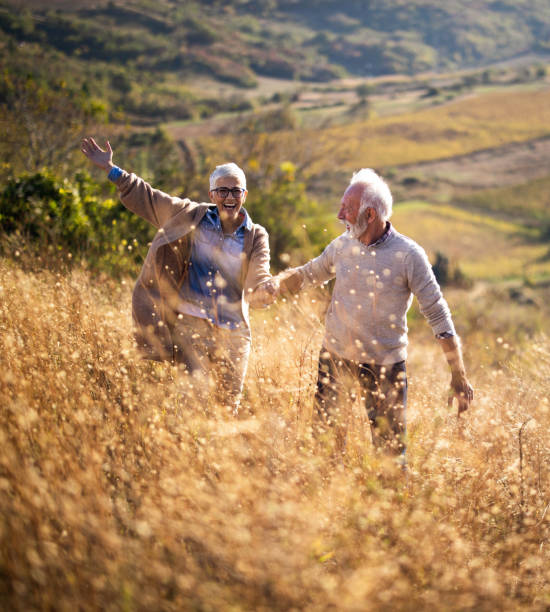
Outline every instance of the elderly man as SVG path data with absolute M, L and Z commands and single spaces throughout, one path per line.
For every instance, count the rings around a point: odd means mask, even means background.
M 453 395 L 458 397 L 458 414 L 467 409 L 473 397 L 473 390 L 466 376 L 460 345 L 447 304 L 443 297 L 425 253 L 417 243 L 396 231 L 389 221 L 392 211 L 392 195 L 386 183 L 372 169 L 363 169 L 354 175 L 342 198 L 338 217 L 347 227 L 347 231 L 329 244 L 320 256 L 300 267 L 286 272 L 265 284 L 263 290 L 277 296 L 295 292 L 309 285 L 323 283 L 336 277 L 332 298 L 326 317 L 326 329 L 319 359 L 317 389 L 315 400 L 316 411 L 322 423 L 335 426 L 340 447 L 345 443 L 345 415 L 341 403 L 344 380 L 350 377 L 359 381 L 365 401 L 374 444 L 393 454 L 404 452 L 405 414 L 407 386 L 406 369 L 407 328 L 406 315 L 414 294 L 445 354 L 451 370 L 451 387 Z
M 222 401 L 235 411 L 238 405 L 248 361 L 251 337 L 248 315 L 248 305 L 260 306 L 255 289 L 270 277 L 268 234 L 262 226 L 253 223 L 243 206 L 247 195 L 245 174 L 234 162 L 218 166 L 211 175 L 209 195 L 212 203 L 199 203 L 169 195 L 153 188 L 142 179 L 115 166 L 112 161 L 112 150 L 108 141 L 104 150 L 90 137 L 82 141 L 81 150 L 93 163 L 107 172 L 110 180 L 116 184 L 123 205 L 154 225 L 158 230 L 152 242 L 133 293 L 133 315 L 138 345 L 146 358 L 182 363 L 191 374 L 196 390 L 203 399 L 213 382 L 210 376 L 214 371 L 222 378 L 217 385 Z

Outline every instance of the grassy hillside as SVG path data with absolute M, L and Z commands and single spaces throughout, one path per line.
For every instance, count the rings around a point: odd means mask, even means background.
M 545 0 L 518 2 L 500 1 L 438 3 L 433 0 L 370 2 L 367 8 L 350 0 L 300 3 L 282 0 L 218 2 L 126 0 L 119 2 L 27 2 L 23 8 L 14 0 L 0 1 L 0 45 L 7 66 L 20 71 L 42 72 L 42 78 L 63 80 L 104 99 L 112 111 L 119 109 L 140 120 L 189 118 L 251 107 L 247 89 L 256 89 L 264 76 L 301 83 L 330 81 L 346 75 L 369 77 L 385 74 L 410 74 L 481 66 L 522 56 L 546 57 L 549 51 L 550 13 Z M 217 84 L 229 84 L 233 88 L 229 98 L 218 95 Z M 208 79 L 208 91 L 195 87 L 195 78 Z
M 431 610 L 545 610 L 549 607 L 550 449 L 548 329 L 550 325 L 549 155 L 550 97 L 545 66 L 416 77 L 415 71 L 488 62 L 526 52 L 547 52 L 549 16 L 547 2 L 379 2 L 262 0 L 187 2 L 165 0 L 24 2 L 0 0 L 1 111 L 0 220 L 0 608 L 8 610 Z M 348 442 L 344 457 L 334 460 L 332 436 L 314 440 L 310 430 L 316 369 L 328 292 L 326 288 L 251 314 L 254 343 L 241 413 L 236 420 L 212 399 L 196 403 L 180 371 L 168 365 L 143 362 L 132 344 L 131 291 L 151 230 L 122 210 L 102 172 L 86 173 L 76 142 L 83 131 L 112 140 L 116 162 L 168 191 L 204 200 L 211 167 L 232 158 L 245 168 L 249 186 L 248 209 L 270 232 L 273 268 L 300 263 L 318 252 L 342 226 L 334 220 L 337 204 L 353 170 L 372 165 L 387 178 L 396 197 L 393 221 L 397 229 L 419 241 L 432 257 L 447 256 L 455 284 L 444 288 L 463 346 L 476 397 L 469 413 L 459 419 L 447 406 L 449 372 L 437 343 L 415 305 L 409 315 L 408 476 L 373 452 L 366 415 L 358 403 L 348 405 Z M 357 90 L 361 78 L 318 84 L 331 77 L 374 74 L 378 70 L 413 74 L 368 81 L 375 89 Z
M 244 131 L 222 133 L 200 139 L 202 149 L 212 154 L 223 149 L 225 155 L 236 159 L 254 175 L 257 168 L 260 173 L 271 165 L 290 159 L 302 172 L 313 192 L 337 198 L 352 172 L 361 167 L 379 168 L 391 182 L 394 175 L 406 184 L 393 184 L 399 199 L 406 198 L 407 172 L 396 172 L 399 166 L 466 155 L 480 150 L 494 149 L 495 161 L 498 165 L 498 148 L 508 143 L 524 143 L 549 134 L 550 116 L 550 90 L 543 85 L 539 91 L 502 91 L 467 95 L 450 103 L 389 116 L 373 117 L 366 121 L 351 120 L 347 123 L 322 128 L 287 129 L 271 133 L 251 134 Z M 177 139 L 187 139 L 188 127 L 175 125 L 168 127 Z M 435 186 L 433 196 L 440 197 Z M 517 181 L 523 182 L 518 174 Z
M 475 213 L 462 207 L 421 202 L 405 202 L 397 205 L 392 220 L 398 229 L 421 243 L 433 260 L 436 252 L 442 252 L 471 279 L 488 281 L 492 282 L 515 279 L 519 281 L 529 281 L 550 280 L 550 254 L 548 240 L 542 241 L 536 229 L 528 230 L 515 219 L 508 217 L 510 221 L 498 220 L 486 213 Z
M 531 219 L 534 224 L 548 223 L 550 207 L 550 177 L 546 177 L 526 182 L 525 181 L 510 187 L 482 190 L 461 199 L 465 204 L 475 207 L 506 215 L 510 218 L 525 220 Z
M 304 3 L 282 0 L 219 2 L 193 2 L 127 0 L 119 3 L 98 2 L 92 7 L 82 2 L 59 2 L 53 5 L 36 2 L 26 3 L 31 12 L 2 20 L 5 28 L 16 35 L 37 39 L 64 51 L 77 52 L 86 58 L 137 60 L 135 55 L 156 51 L 155 57 L 137 59 L 157 67 L 190 70 L 209 68 L 221 78 L 241 78 L 244 86 L 247 82 L 245 76 L 231 76 L 231 66 L 248 75 L 259 74 L 289 78 L 324 80 L 343 70 L 362 76 L 393 73 L 412 73 L 435 68 L 454 68 L 508 59 L 521 54 L 548 51 L 550 12 L 544 0 L 516 2 L 484 0 L 473 5 L 465 0 L 443 4 L 429 0 L 404 3 L 400 0 L 370 2 L 367 7 L 350 0 L 342 2 L 321 0 Z M 216 69 L 214 59 L 226 64 Z M 18 4 L 2 0 L 8 8 Z

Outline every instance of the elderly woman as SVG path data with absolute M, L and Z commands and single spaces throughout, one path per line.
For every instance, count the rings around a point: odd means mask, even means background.
M 210 176 L 209 196 L 212 203 L 197 203 L 185 198 L 174 197 L 153 188 L 142 179 L 115 166 L 112 161 L 113 153 L 108 141 L 104 150 L 90 137 L 82 141 L 81 150 L 90 161 L 107 172 L 107 176 L 117 187 L 120 198 L 125 207 L 152 223 L 158 230 L 152 242 L 133 292 L 133 315 L 138 346 L 146 358 L 183 364 L 191 375 L 200 397 L 204 398 L 213 382 L 211 374 L 215 372 L 218 376 L 217 390 L 221 391 L 221 400 L 233 410 L 237 411 L 249 357 L 251 337 L 248 315 L 248 306 L 263 306 L 265 292 L 255 292 L 259 285 L 270 278 L 268 234 L 262 226 L 253 223 L 243 206 L 247 195 L 245 174 L 234 162 L 217 166 Z

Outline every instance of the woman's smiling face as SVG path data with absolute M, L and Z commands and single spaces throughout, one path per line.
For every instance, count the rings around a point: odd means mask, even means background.
M 223 224 L 225 222 L 231 225 L 236 224 L 239 219 L 241 208 L 245 201 L 247 193 L 246 189 L 238 178 L 227 176 L 217 178 L 214 188 L 209 193 L 211 200 L 217 207 Z M 240 194 L 236 191 L 240 189 Z

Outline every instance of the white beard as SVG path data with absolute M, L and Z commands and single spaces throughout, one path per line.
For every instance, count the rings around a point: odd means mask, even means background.
M 358 220 L 353 224 L 345 222 L 346 227 L 351 237 L 359 240 L 368 227 L 368 223 L 364 214 L 362 214 Z

